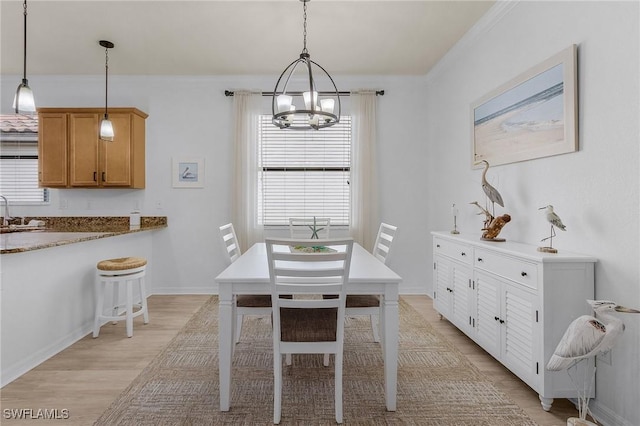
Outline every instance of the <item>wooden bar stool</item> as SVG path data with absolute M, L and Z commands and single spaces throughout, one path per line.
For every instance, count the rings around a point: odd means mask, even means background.
M 103 320 L 117 321 L 126 320 L 127 337 L 133 337 L 133 318 L 143 314 L 144 324 L 149 323 L 147 304 L 147 298 L 144 281 L 147 260 L 139 257 L 124 257 L 126 258 L 109 259 L 98 262 L 96 272 L 97 304 L 92 337 L 97 338 Z M 104 315 L 104 296 L 109 284 L 113 284 L 112 315 Z M 118 305 L 119 297 L 119 286 L 123 281 L 126 286 L 126 300 L 124 305 Z M 140 303 L 133 303 L 133 289 L 134 281 L 138 283 L 139 289 Z M 124 312 L 118 312 L 124 306 Z M 135 306 L 137 311 L 132 311 Z

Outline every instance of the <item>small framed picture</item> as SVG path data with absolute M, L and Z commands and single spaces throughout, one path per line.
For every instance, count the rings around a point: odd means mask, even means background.
M 172 170 L 173 176 L 172 180 L 174 188 L 203 188 L 204 184 L 204 158 L 174 158 Z

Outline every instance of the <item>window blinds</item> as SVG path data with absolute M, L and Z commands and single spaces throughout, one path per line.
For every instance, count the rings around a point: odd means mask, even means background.
M 347 116 L 341 117 L 339 124 L 317 131 L 297 131 L 280 129 L 272 124 L 270 115 L 260 115 L 258 149 L 259 172 L 258 193 L 258 220 L 265 225 L 288 225 L 289 217 L 330 217 L 332 225 L 349 225 L 350 195 L 349 183 L 351 162 L 351 117 Z
M 48 202 L 49 198 L 48 189 L 38 188 L 38 151 L 37 140 L 33 141 L 12 141 L 2 140 L 0 143 L 0 193 L 8 199 L 10 204 L 36 204 Z

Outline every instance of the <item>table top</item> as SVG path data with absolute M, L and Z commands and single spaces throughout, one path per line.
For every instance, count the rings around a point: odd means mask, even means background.
M 256 243 L 223 271 L 215 279 L 217 283 L 232 283 L 236 282 L 253 283 L 269 283 L 269 273 L 267 259 L 266 247 L 264 243 Z M 349 277 L 349 283 L 357 283 L 361 282 L 372 283 L 400 283 L 402 279 L 392 270 L 357 243 L 354 242 Z

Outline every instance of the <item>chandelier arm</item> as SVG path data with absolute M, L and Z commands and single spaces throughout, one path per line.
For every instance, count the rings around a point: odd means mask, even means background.
M 338 112 L 337 117 L 341 117 L 341 106 L 340 95 L 336 85 L 333 79 L 329 73 L 320 65 L 317 62 L 310 60 L 311 63 L 315 65 L 322 70 L 329 79 L 331 82 L 334 88 L 336 97 L 338 102 Z M 384 91 L 381 91 L 381 95 L 384 95 Z M 377 96 L 378 92 L 376 92 Z
M 309 92 L 311 108 L 310 109 L 314 114 L 316 110 L 316 97 L 313 96 L 315 87 L 315 83 L 313 79 L 313 75 L 311 65 L 312 62 L 308 56 L 305 61 L 306 66 L 307 66 L 309 78 Z
M 284 89 L 281 93 L 286 95 L 286 90 L 291 76 L 295 70 L 301 59 L 296 59 L 287 66 L 278 79 L 272 95 L 272 115 L 275 116 L 276 114 L 276 110 L 275 106 L 276 102 L 276 95 L 279 84 L 283 77 L 293 65 L 293 69 L 289 73 L 285 82 Z

